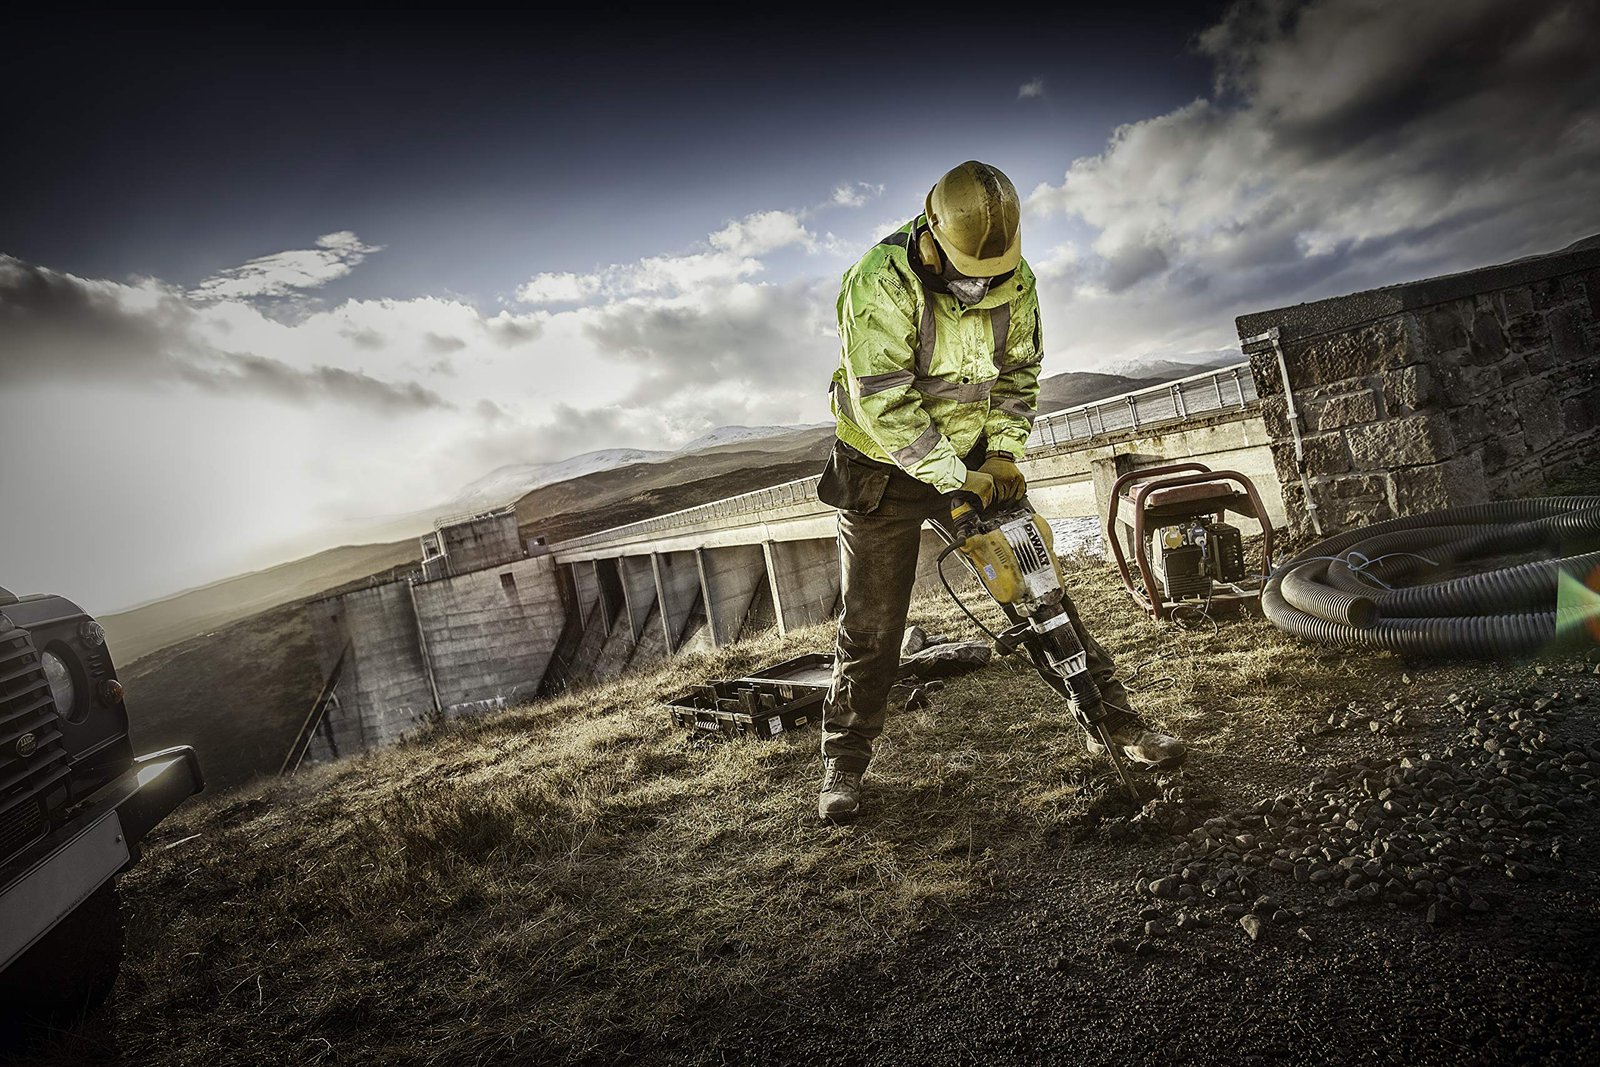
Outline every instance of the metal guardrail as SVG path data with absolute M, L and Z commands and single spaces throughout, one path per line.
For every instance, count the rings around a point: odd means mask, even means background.
M 452 526 L 463 524 L 470 521 L 496 517 L 501 517 L 515 513 L 515 501 L 487 510 L 463 513 L 443 517 L 434 520 L 432 526 L 436 532 Z
M 1248 361 L 1163 384 L 1039 416 L 1028 441 L 1029 452 L 1082 444 L 1101 436 L 1230 411 L 1244 410 L 1258 398 Z
M 1101 436 L 1235 410 L 1245 410 L 1257 397 L 1248 361 L 1137 391 L 1039 416 L 1027 445 L 1030 452 L 1083 444 Z M 800 504 L 815 504 L 818 475 L 562 541 L 551 547 L 556 552 L 581 549 L 614 541 L 634 539 L 718 520 L 751 515 Z
M 615 540 L 628 539 L 704 523 L 714 520 L 750 515 L 800 504 L 813 504 L 817 501 L 816 488 L 820 475 L 806 478 L 719 500 L 618 527 L 561 541 L 552 546 L 554 551 L 578 549 Z

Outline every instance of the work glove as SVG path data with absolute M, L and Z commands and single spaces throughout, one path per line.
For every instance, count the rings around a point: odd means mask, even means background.
M 994 500 L 996 492 L 996 481 L 991 475 L 980 469 L 968 471 L 960 491 L 977 497 L 981 503 L 981 510 L 985 510 L 990 507 Z
M 994 480 L 996 498 L 1003 503 L 1018 500 L 1023 496 L 1026 490 L 1026 481 L 1014 459 L 1006 453 L 990 453 L 980 468 L 981 472 L 987 474 Z

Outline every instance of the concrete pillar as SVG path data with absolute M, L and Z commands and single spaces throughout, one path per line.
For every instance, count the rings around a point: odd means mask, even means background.
M 700 600 L 700 576 L 695 555 L 690 552 L 656 553 L 651 558 L 660 621 L 669 655 L 677 651 L 686 627 Z
M 595 560 L 569 565 L 576 596 L 576 615 L 580 625 L 587 625 L 595 609 L 601 603 L 601 592 Z
M 618 559 L 608 558 L 590 560 L 595 580 L 600 593 L 600 607 L 605 628 L 608 633 L 615 628 L 619 620 L 625 613 L 625 607 Z
M 764 543 L 762 547 L 766 557 L 770 586 L 780 634 L 786 634 L 793 629 L 825 621 L 834 615 L 840 592 L 837 539 L 833 538 Z
M 1115 453 L 1108 456 L 1091 460 L 1091 477 L 1093 484 L 1097 515 L 1102 527 L 1101 535 L 1102 547 L 1107 559 L 1110 559 L 1111 545 L 1104 532 L 1104 526 L 1110 513 L 1111 494 L 1116 480 L 1139 466 L 1137 456 L 1131 453 Z
M 733 545 L 696 551 L 702 597 L 714 646 L 723 647 L 740 639 L 753 601 L 767 577 L 766 557 L 762 545 Z
M 632 671 L 666 659 L 671 653 L 667 643 L 667 630 L 660 620 L 661 606 L 657 600 L 652 605 L 647 615 L 644 628 L 638 640 L 634 644 L 624 666 L 624 671 Z
M 330 669 L 348 640 L 351 646 L 339 683 L 340 707 L 327 722 L 339 752 L 347 754 L 391 744 L 423 725 L 433 711 L 434 699 L 418 638 L 418 618 L 408 582 L 393 582 L 355 591 L 332 600 L 316 601 L 308 608 L 320 658 Z
M 643 632 L 649 613 L 655 602 L 655 586 L 653 560 L 651 556 L 623 556 L 618 561 L 626 611 L 633 641 L 637 641 Z
M 570 667 L 574 678 L 586 677 L 585 673 L 597 659 L 611 633 L 602 612 L 596 611 L 585 625 L 584 634 L 573 657 Z

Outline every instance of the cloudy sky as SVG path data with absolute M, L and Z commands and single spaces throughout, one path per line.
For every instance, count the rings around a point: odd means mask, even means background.
M 197 22 L 188 14 L 12 23 L 31 48 L 12 59 L 0 212 L 0 432 L 6 513 L 0 585 L 67 592 L 101 612 L 354 538 L 379 518 L 427 509 L 500 465 L 554 460 L 599 447 L 672 447 L 719 425 L 820 422 L 837 353 L 832 304 L 840 274 L 870 243 L 914 214 L 936 176 L 968 157 L 1002 166 L 1026 197 L 1024 250 L 1039 276 L 1049 372 L 1101 368 L 1146 355 L 1192 356 L 1234 346 L 1233 315 L 1555 249 L 1600 230 L 1600 17 L 1595 0 L 1271 0 L 1247 3 L 1122 4 L 1037 18 L 1014 12 L 974 33 L 909 12 L 903 25 L 804 17 L 785 30 L 723 23 L 521 24 L 496 14 Z

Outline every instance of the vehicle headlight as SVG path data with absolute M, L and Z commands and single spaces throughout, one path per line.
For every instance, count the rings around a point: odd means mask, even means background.
M 64 659 L 54 651 L 45 650 L 40 657 L 42 666 L 58 713 L 64 717 L 70 717 L 76 707 L 76 686 L 73 672 Z

